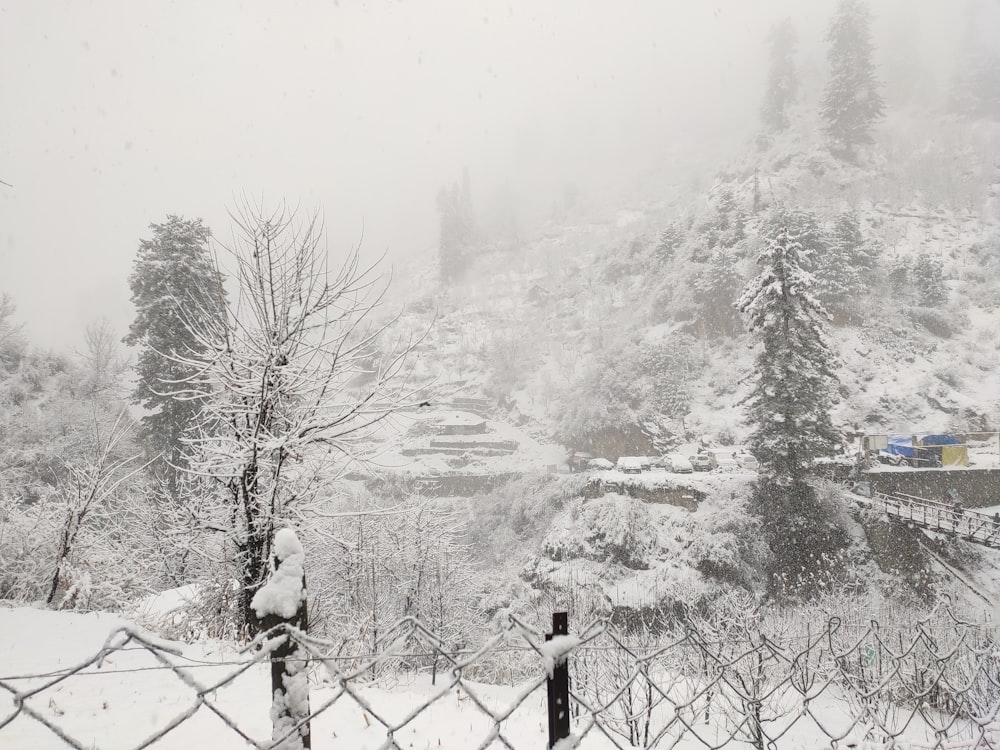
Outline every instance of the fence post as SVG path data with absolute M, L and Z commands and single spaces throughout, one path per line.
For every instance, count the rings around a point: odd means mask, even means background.
M 547 701 L 549 736 L 548 748 L 554 748 L 556 744 L 560 740 L 568 737 L 570 732 L 569 689 L 568 656 L 554 665 L 551 676 L 547 681 Z M 568 612 L 554 612 L 552 618 L 552 633 L 546 634 L 546 641 L 550 641 L 555 636 L 568 635 Z
M 284 634 L 287 638 L 270 653 L 272 707 L 271 712 L 273 741 L 277 750 L 309 750 L 311 746 L 308 675 L 309 653 L 289 634 Z M 286 624 L 305 632 L 308 628 L 306 583 L 304 569 L 304 550 L 292 529 L 282 529 L 275 534 L 273 571 L 271 577 L 256 593 L 251 603 L 266 630 Z

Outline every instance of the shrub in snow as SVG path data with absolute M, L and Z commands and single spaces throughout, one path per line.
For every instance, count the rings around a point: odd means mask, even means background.
M 729 585 L 750 589 L 758 588 L 761 567 L 767 558 L 766 546 L 762 544 L 759 520 L 747 511 L 747 497 L 734 497 L 723 499 L 713 499 L 703 503 L 699 510 L 699 523 L 695 524 L 692 517 L 691 541 L 688 551 L 694 568 L 707 577 Z
M 963 315 L 943 311 L 931 308 L 914 307 L 907 309 L 906 314 L 910 321 L 921 326 L 930 333 L 946 340 L 963 331 L 969 320 Z
M 554 522 L 542 545 L 543 554 L 554 560 L 560 560 L 580 557 L 601 562 L 611 562 L 635 569 L 647 569 L 657 536 L 645 502 L 617 494 L 611 494 L 586 502 L 577 500 Z

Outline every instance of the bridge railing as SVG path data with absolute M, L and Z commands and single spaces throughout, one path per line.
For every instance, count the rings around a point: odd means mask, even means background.
M 938 531 L 958 536 L 989 546 L 1000 547 L 1000 517 L 963 508 L 959 505 L 919 497 L 902 493 L 888 494 L 875 492 L 871 498 L 873 507 L 893 517 Z

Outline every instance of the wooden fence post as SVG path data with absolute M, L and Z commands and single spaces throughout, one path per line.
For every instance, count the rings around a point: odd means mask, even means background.
M 570 735 L 569 688 L 568 656 L 555 664 L 553 668 L 551 677 L 547 679 L 547 700 L 549 737 L 548 748 L 553 748 L 559 740 L 566 738 Z M 568 635 L 568 614 L 564 612 L 554 612 L 553 616 L 552 633 L 546 634 L 546 641 L 550 641 L 555 636 Z
M 286 637 L 270 654 L 272 707 L 272 741 L 276 742 L 275 750 L 310 750 L 311 744 L 308 674 L 309 654 L 291 635 L 279 632 L 276 637 Z M 281 529 L 274 536 L 274 569 L 270 578 L 255 594 L 252 603 L 265 631 L 283 624 L 290 625 L 306 633 L 308 627 L 306 583 L 304 569 L 304 551 L 292 529 Z

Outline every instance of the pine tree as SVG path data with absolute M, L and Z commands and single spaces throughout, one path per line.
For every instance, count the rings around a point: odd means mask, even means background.
M 788 108 L 795 100 L 798 87 L 798 78 L 794 59 L 797 43 L 796 33 L 790 19 L 785 19 L 772 28 L 768 35 L 770 61 L 767 86 L 761 112 L 764 125 L 772 132 L 778 132 L 788 127 Z
M 783 206 L 774 206 L 764 217 L 761 226 L 760 233 L 765 242 L 772 242 L 783 232 L 788 232 L 794 236 L 801 247 L 804 266 L 806 270 L 812 272 L 828 252 L 830 245 L 830 237 L 816 214 L 808 210 Z
M 439 251 L 439 274 L 441 279 L 447 282 L 453 281 L 461 276 L 467 264 L 475 234 L 475 218 L 471 195 L 471 188 L 468 171 L 464 169 L 461 185 L 455 184 L 440 190 L 437 201 L 440 218 Z
M 124 340 L 126 344 L 139 347 L 136 368 L 138 378 L 133 398 L 149 411 L 141 420 L 140 438 L 149 454 L 164 456 L 156 472 L 164 481 L 171 496 L 177 497 L 179 472 L 188 465 L 183 442 L 186 431 L 195 423 L 200 408 L 197 400 L 180 400 L 169 395 L 181 387 L 179 383 L 193 374 L 190 369 L 178 363 L 177 358 L 204 354 L 203 347 L 192 334 L 209 318 L 220 315 L 225 305 L 225 292 L 207 247 L 211 232 L 200 219 L 188 220 L 170 214 L 164 224 L 151 224 L 152 238 L 141 240 L 129 280 L 136 316 Z
M 677 249 L 683 244 L 685 237 L 685 233 L 682 227 L 676 222 L 671 222 L 660 235 L 656 248 L 656 255 L 661 263 L 667 263 L 672 260 Z
M 857 146 L 872 142 L 871 130 L 876 122 L 884 116 L 885 105 L 879 90 L 880 85 L 875 76 L 870 10 L 862 0 L 841 0 L 826 37 L 831 46 L 828 55 L 830 74 L 821 109 L 825 131 L 835 148 L 851 158 Z
M 783 487 L 806 480 L 815 457 L 830 454 L 839 439 L 829 417 L 835 398 L 836 376 L 832 368 L 834 357 L 825 340 L 825 312 L 813 294 L 815 280 L 805 268 L 806 254 L 796 236 L 785 229 L 768 241 L 758 260 L 764 269 L 748 286 L 738 304 L 750 331 L 759 337 L 762 347 L 756 359 L 756 381 L 747 400 L 749 422 L 753 427 L 751 450 L 760 463 L 762 477 Z
M 928 307 L 938 307 L 946 303 L 948 298 L 948 289 L 944 280 L 943 267 L 940 261 L 922 252 L 917 258 L 912 270 L 912 276 L 916 291 L 916 301 L 919 306 Z
M 961 46 L 962 52 L 956 72 L 951 104 L 953 110 L 968 117 L 977 117 L 1000 120 L 1000 49 L 997 44 L 995 29 L 1000 21 L 1000 9 L 994 3 L 969 1 L 966 5 L 965 29 Z
M 845 536 L 808 481 L 815 458 L 832 453 L 839 439 L 830 419 L 837 381 L 832 366 L 834 357 L 824 338 L 825 313 L 813 294 L 814 280 L 805 268 L 807 254 L 795 236 L 785 228 L 768 240 L 758 259 L 764 270 L 750 283 L 737 306 L 746 318 L 748 329 L 758 337 L 762 346 L 755 363 L 756 380 L 746 400 L 748 421 L 752 427 L 751 451 L 761 465 L 753 497 L 772 556 L 769 568 L 772 589 L 800 591 L 826 570 L 837 551 L 844 546 Z
M 698 295 L 701 317 L 709 335 L 733 335 L 741 329 L 740 319 L 735 307 L 743 287 L 744 281 L 731 254 L 725 250 L 718 250 L 710 257 L 707 269 L 695 279 L 694 287 Z
M 871 245 L 864 240 L 856 214 L 846 211 L 836 217 L 826 252 L 817 258 L 815 268 L 817 297 L 826 309 L 841 319 L 849 318 L 856 309 L 859 299 L 870 287 L 874 278 L 875 258 Z

